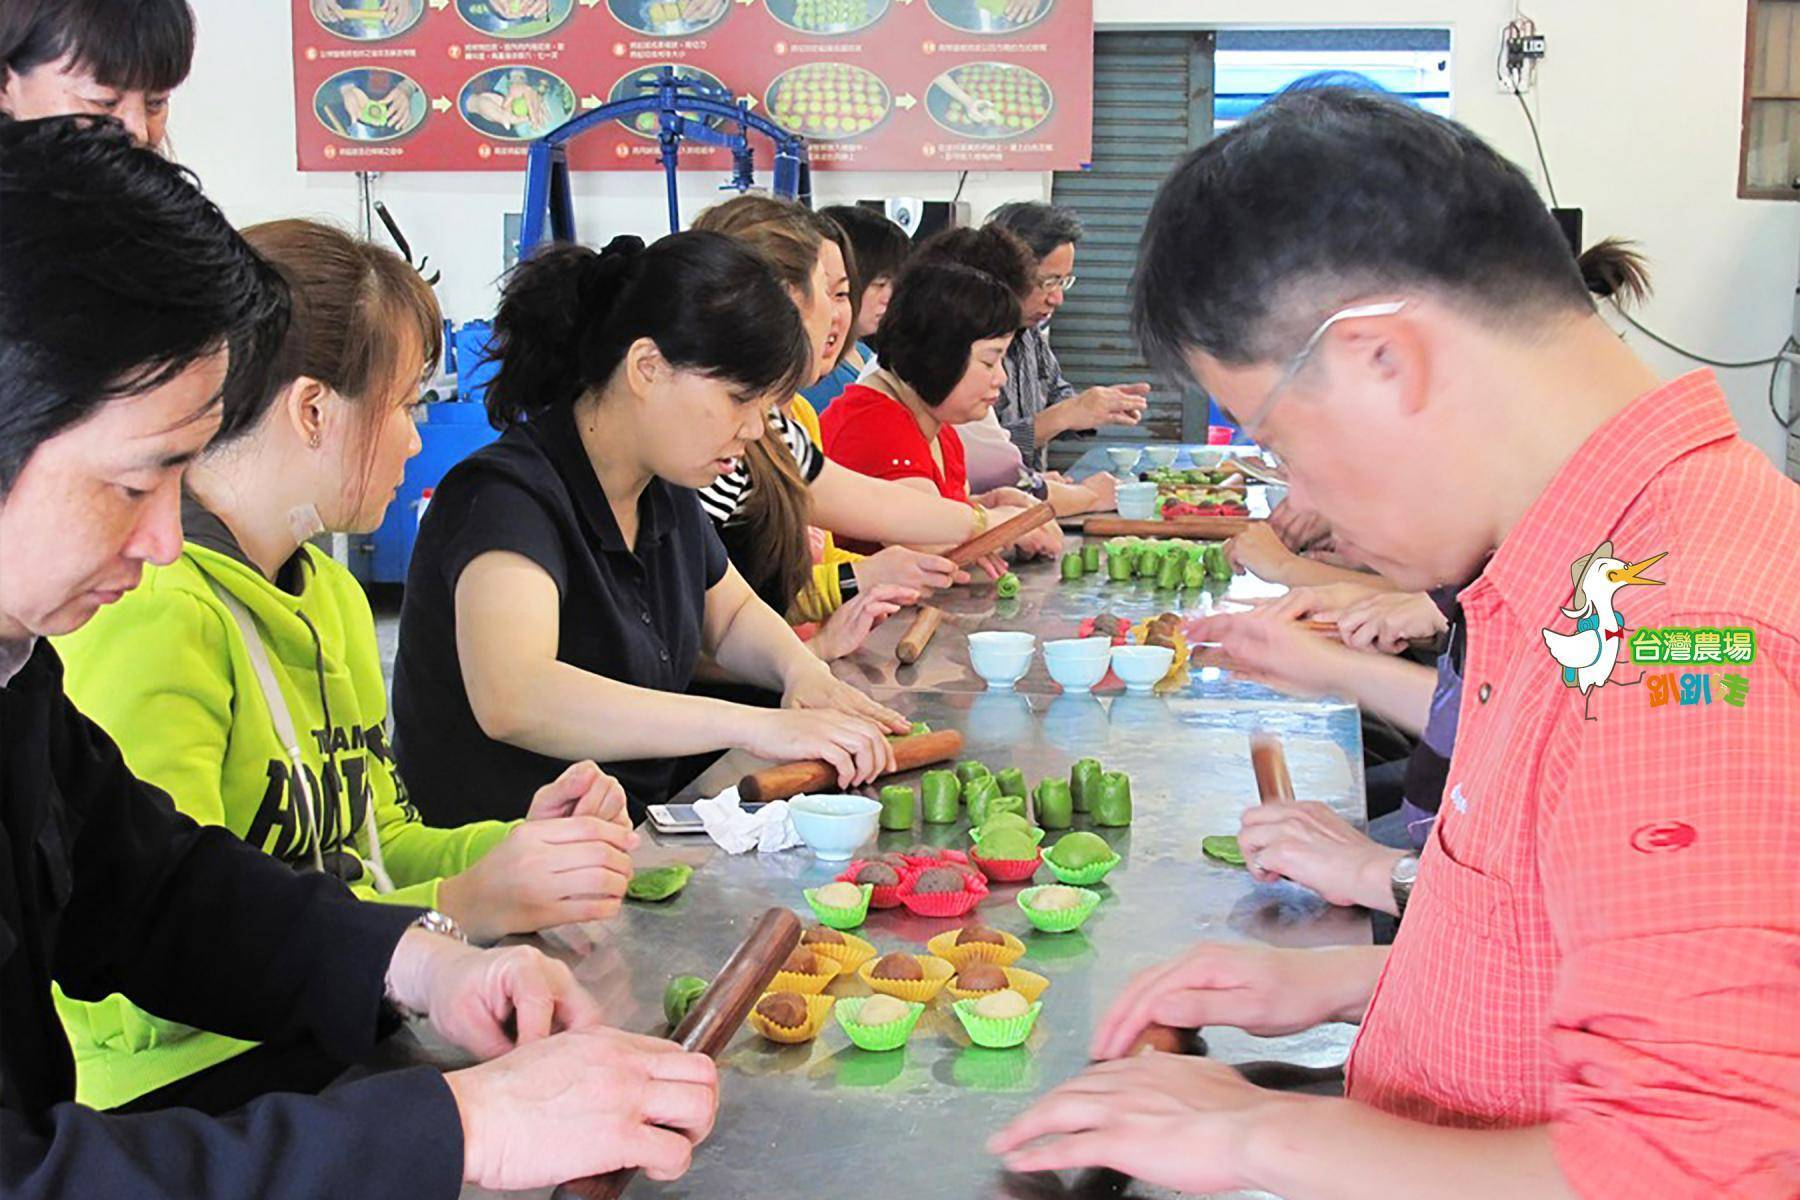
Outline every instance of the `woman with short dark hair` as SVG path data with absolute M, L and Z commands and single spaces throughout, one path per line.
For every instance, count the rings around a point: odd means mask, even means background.
M 0 111 L 19 120 L 82 113 L 116 117 L 138 141 L 161 148 L 168 117 L 170 93 L 185 80 L 191 67 L 195 40 L 194 15 L 185 0 L 8 0 L 0 9 Z
M 1020 308 L 1016 293 L 989 274 L 960 264 L 929 261 L 906 272 L 885 318 L 881 342 L 882 364 L 867 380 L 848 389 L 822 418 L 825 451 L 835 461 L 861 474 L 897 481 L 959 502 L 969 499 L 963 447 L 953 426 L 977 420 L 993 407 L 1005 378 L 1004 357 L 1019 324 Z

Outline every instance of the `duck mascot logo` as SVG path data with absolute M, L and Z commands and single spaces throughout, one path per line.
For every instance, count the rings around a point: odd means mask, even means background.
M 1596 720 L 1589 712 L 1593 690 L 1608 683 L 1626 640 L 1624 618 L 1613 606 L 1614 597 L 1621 588 L 1632 585 L 1661 586 L 1662 581 L 1642 577 L 1642 572 L 1664 558 L 1667 552 L 1659 553 L 1643 561 L 1629 564 L 1616 557 L 1609 540 L 1571 565 L 1573 590 L 1571 606 L 1560 611 L 1577 622 L 1574 634 L 1565 634 L 1545 627 L 1542 631 L 1549 653 L 1561 667 L 1564 686 L 1579 688 L 1584 698 L 1584 719 Z

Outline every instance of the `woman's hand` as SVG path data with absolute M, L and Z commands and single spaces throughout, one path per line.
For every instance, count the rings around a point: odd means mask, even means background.
M 1007 1169 L 1024 1172 L 1089 1167 L 1108 1168 L 1158 1187 L 1196 1194 L 1232 1193 L 1253 1183 L 1238 1164 L 1259 1120 L 1280 1120 L 1284 1108 L 1316 1101 L 1257 1088 L 1230 1066 L 1206 1059 L 1152 1052 L 1133 1058 L 1097 1064 L 1049 1093 L 988 1142 L 988 1150 L 1002 1156 Z
M 1092 494 L 1094 499 L 1091 505 L 1080 511 L 1108 511 L 1116 508 L 1116 490 L 1118 483 L 1117 477 L 1105 472 L 1099 472 L 1088 477 L 1078 484 L 1070 485 L 1077 488 L 1086 490 Z
M 1270 528 L 1287 548 L 1297 555 L 1331 535 L 1331 524 L 1317 511 L 1298 506 L 1289 499 L 1284 499 L 1271 511 L 1268 524 Z
M 807 645 L 823 661 L 830 662 L 853 653 L 860 648 L 874 629 L 902 608 L 918 603 L 922 595 L 918 591 L 885 584 L 862 592 L 842 605 L 825 620 Z
M 1273 619 L 1292 620 L 1313 619 L 1336 623 L 1347 608 L 1369 597 L 1384 594 L 1379 589 L 1349 582 L 1296 587 L 1281 596 L 1271 600 L 1255 602 L 1257 615 Z
M 1241 533 L 1227 541 L 1225 548 L 1228 557 L 1236 570 L 1249 572 L 1268 582 L 1286 583 L 1291 580 L 1294 567 L 1300 560 L 1273 531 L 1269 523 L 1252 523 Z
M 895 586 L 919 592 L 934 591 L 970 581 L 968 573 L 959 569 L 947 558 L 901 546 L 891 546 L 867 557 L 855 561 L 852 568 L 860 591 L 865 593 L 884 586 Z
M 1271 619 L 1260 613 L 1242 614 L 1211 615 L 1191 623 L 1188 631 L 1198 642 L 1215 644 L 1202 648 L 1199 661 L 1251 677 L 1283 691 L 1303 695 L 1321 695 L 1340 689 L 1343 670 L 1353 669 L 1357 657 L 1344 647 L 1288 621 Z
M 1329 903 L 1340 906 L 1358 905 L 1392 914 L 1396 908 L 1391 885 L 1392 868 L 1405 852 L 1375 843 L 1323 803 L 1267 802 L 1245 810 L 1238 838 L 1248 869 L 1260 883 L 1285 878 L 1317 892 Z
M 1027 509 L 1036 503 L 1033 497 L 1015 487 L 999 487 L 972 497 L 973 503 L 988 509 L 1001 508 Z
M 1403 651 L 1412 640 L 1432 638 L 1446 631 L 1449 625 L 1437 605 L 1425 593 L 1375 592 L 1347 606 L 1337 618 L 1339 636 L 1346 645 L 1363 650 L 1373 649 L 1391 654 Z
M 893 751 L 881 728 L 864 719 L 829 710 L 754 710 L 742 748 L 755 756 L 777 762 L 822 760 L 836 769 L 842 787 L 858 787 L 894 770 Z
M 1356 948 L 1356 952 L 1277 948 L 1260 945 L 1201 943 L 1179 956 L 1137 974 L 1099 1022 L 1090 1044 L 1090 1056 L 1101 1061 L 1126 1056 L 1147 1028 L 1162 1024 L 1179 1030 L 1228 1025 L 1261 1037 L 1296 1033 L 1328 1021 L 1360 1019 L 1380 970 L 1379 955 L 1370 955 L 1370 948 Z
M 781 701 L 784 708 L 830 710 L 877 725 L 891 733 L 904 734 L 910 729 L 910 722 L 895 711 L 875 701 L 854 687 L 838 679 L 825 667 L 814 660 L 808 660 L 813 668 L 790 680 Z

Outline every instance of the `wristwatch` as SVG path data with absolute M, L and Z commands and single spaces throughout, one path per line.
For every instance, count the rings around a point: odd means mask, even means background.
M 840 563 L 837 572 L 841 600 L 846 602 L 852 599 L 858 594 L 860 585 L 855 574 L 854 563 L 850 562 Z
M 1410 854 L 1401 858 L 1393 867 L 1390 876 L 1390 884 L 1398 915 L 1403 916 L 1416 880 L 1419 863 L 1419 856 Z
M 447 915 L 434 909 L 424 911 L 411 925 L 416 927 L 431 933 L 438 934 L 452 938 L 460 942 L 467 943 L 468 939 L 456 921 Z

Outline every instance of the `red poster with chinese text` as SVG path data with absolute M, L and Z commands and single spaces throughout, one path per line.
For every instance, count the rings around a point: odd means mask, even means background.
M 1048 170 L 1081 168 L 1090 158 L 1093 72 L 1092 0 L 293 0 L 298 162 L 302 171 L 519 170 L 529 142 L 582 112 L 638 93 L 661 64 L 750 101 L 758 112 L 806 138 L 818 169 Z M 614 121 L 571 144 L 574 169 L 658 168 L 660 159 L 653 113 L 630 124 Z M 729 170 L 729 152 L 686 142 L 681 161 L 702 169 Z M 769 141 L 751 135 L 766 170 Z

